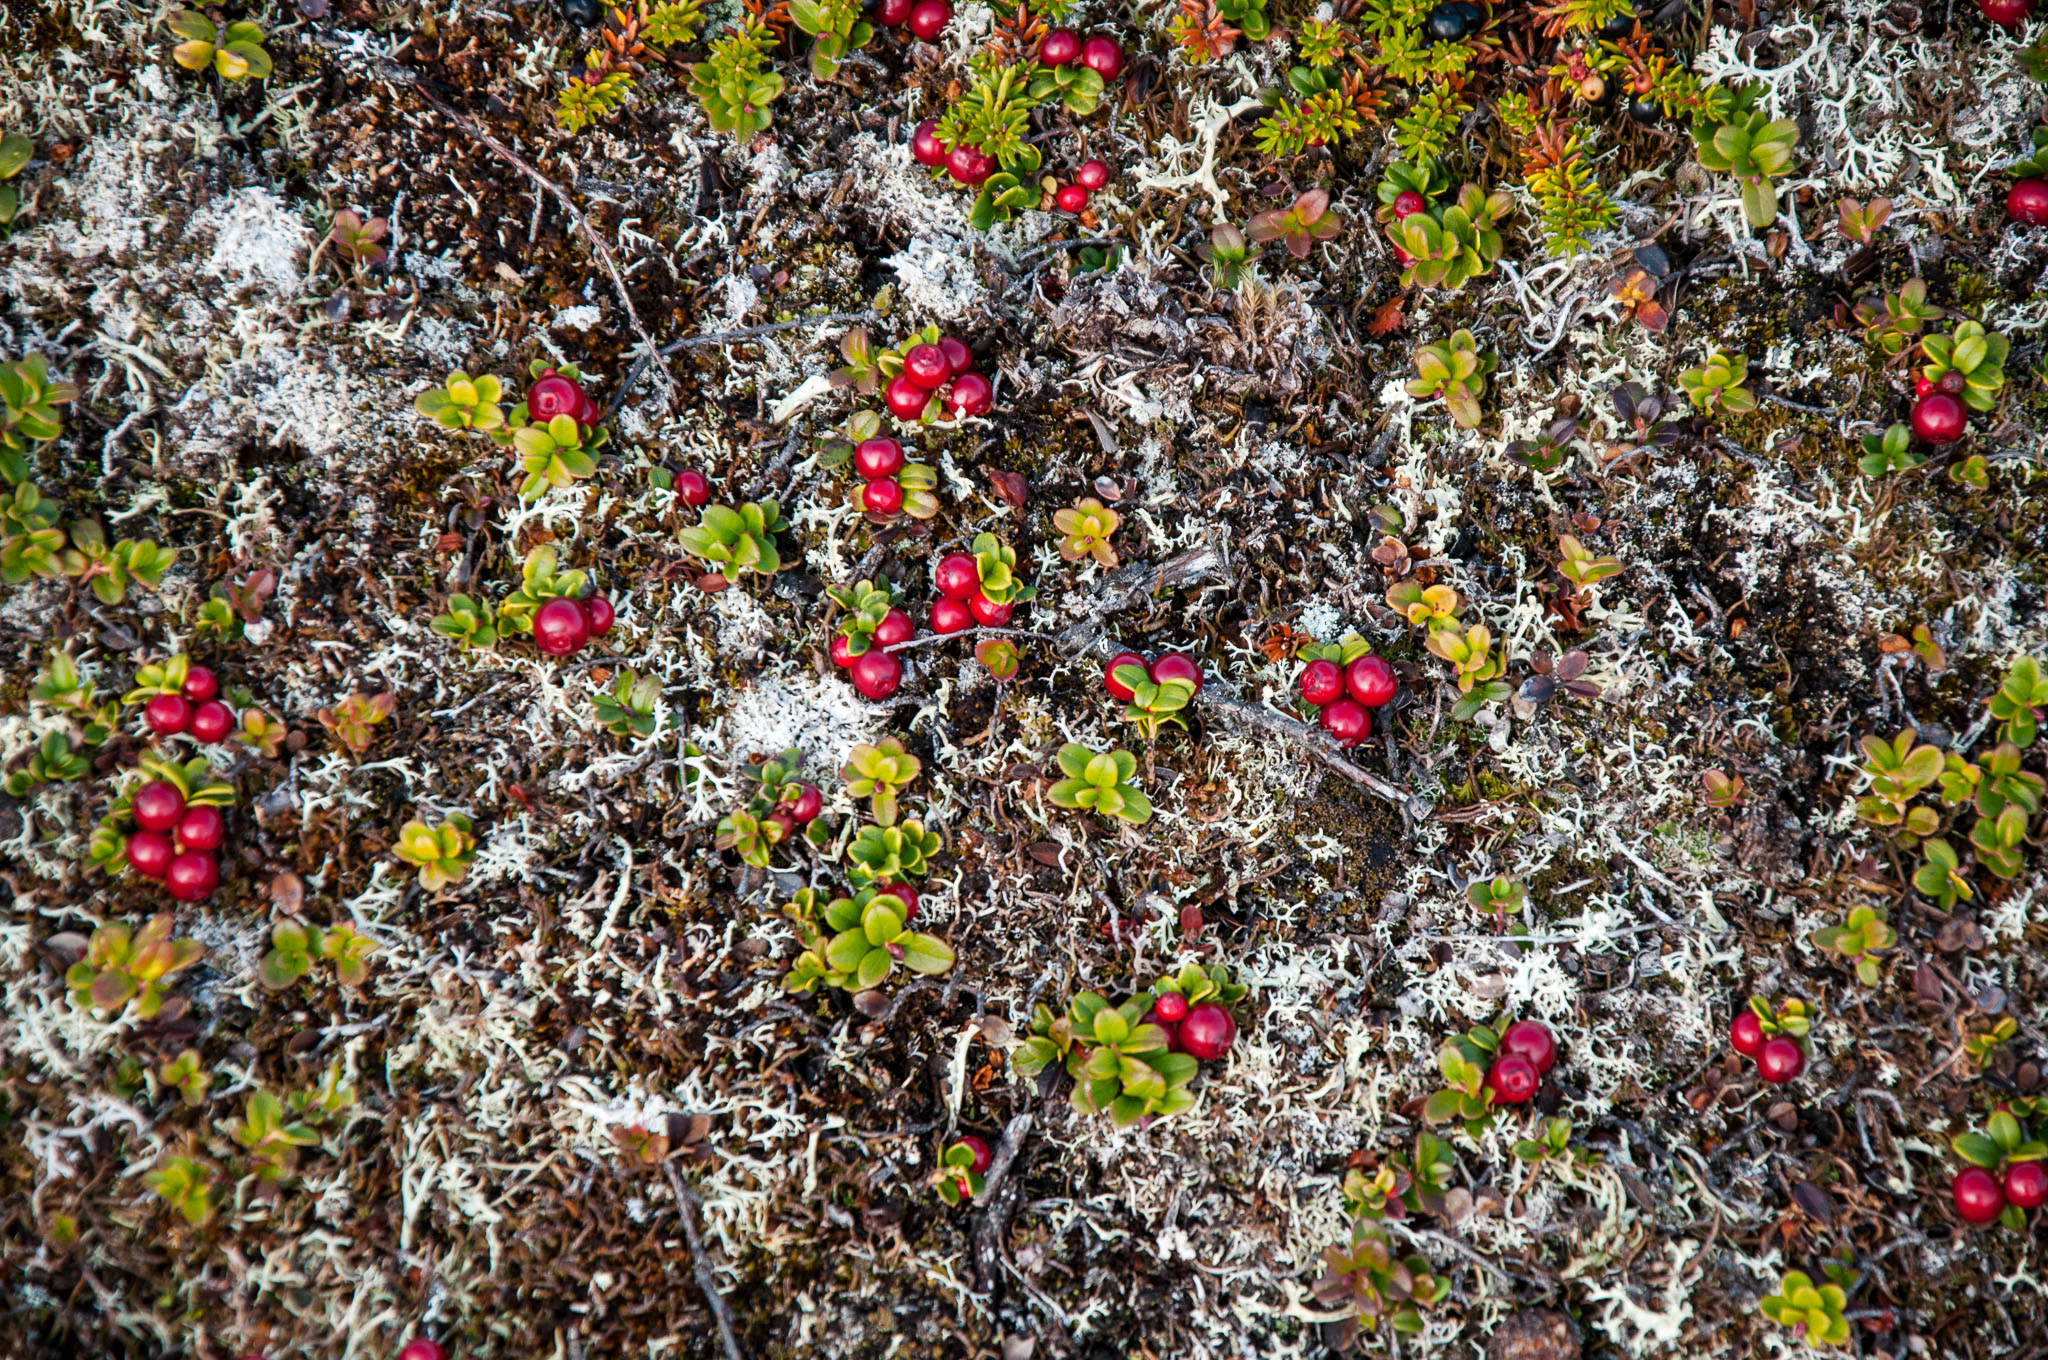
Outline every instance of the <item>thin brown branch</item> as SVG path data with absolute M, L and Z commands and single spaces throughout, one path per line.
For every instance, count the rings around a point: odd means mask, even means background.
M 677 1200 L 678 1210 L 692 1258 L 693 1277 L 713 1313 L 728 1360 L 744 1360 L 734 1329 L 730 1310 L 718 1290 L 694 1213 L 695 1196 L 684 1183 L 673 1162 L 665 1162 L 664 1170 Z

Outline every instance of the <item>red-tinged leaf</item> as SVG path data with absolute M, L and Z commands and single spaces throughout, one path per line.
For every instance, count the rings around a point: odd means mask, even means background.
M 1912 979 L 1913 990 L 1918 997 L 1931 1002 L 1938 1003 L 1943 999 L 1943 985 L 1937 972 L 1929 965 L 1923 962 L 1915 968 Z
M 1022 509 L 1027 503 L 1029 495 L 1029 484 L 1024 476 L 1002 469 L 990 467 L 987 471 L 991 482 L 998 495 L 1013 508 Z
M 1191 903 L 1182 907 L 1179 913 L 1180 926 L 1183 934 L 1189 937 L 1197 936 L 1205 926 L 1204 916 L 1199 906 Z
M 1396 296 L 1375 309 L 1367 325 L 1368 333 L 1375 335 L 1385 335 L 1401 329 L 1405 324 L 1402 297 Z

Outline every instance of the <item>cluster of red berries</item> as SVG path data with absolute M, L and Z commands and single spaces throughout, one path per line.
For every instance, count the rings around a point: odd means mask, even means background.
M 558 415 L 568 415 L 580 426 L 587 428 L 594 427 L 600 422 L 601 412 L 594 400 L 586 393 L 578 382 L 552 369 L 547 369 L 530 384 L 525 396 L 529 418 L 537 424 L 544 424 Z
M 1948 444 L 1960 439 L 1967 429 L 1967 411 L 1959 397 L 1966 384 L 1961 373 L 1951 369 L 1937 383 L 1922 376 L 1915 378 L 1915 401 L 1911 411 L 1911 426 L 1916 436 L 1931 444 Z
M 126 853 L 127 864 L 140 876 L 163 882 L 172 898 L 181 902 L 196 902 L 206 899 L 219 885 L 220 875 L 217 853 L 225 837 L 225 819 L 219 808 L 207 805 L 188 805 L 179 787 L 165 780 L 154 780 L 139 787 L 131 801 L 131 813 L 138 829 L 127 838 Z
M 592 638 L 607 635 L 614 623 L 615 611 L 607 598 L 599 593 L 581 598 L 557 597 L 546 600 L 534 614 L 532 630 L 536 646 L 544 655 L 556 657 L 570 656 L 582 650 Z
M 1110 172 L 1105 163 L 1092 159 L 1083 163 L 1076 171 L 1074 183 L 1060 187 L 1054 196 L 1060 209 L 1070 213 L 1079 214 L 1088 208 L 1091 193 L 1107 186 Z
M 936 342 L 913 345 L 903 356 L 903 371 L 888 383 L 883 395 L 891 413 L 903 421 L 919 421 L 935 397 L 957 418 L 985 414 L 993 404 L 993 387 L 989 380 L 975 369 L 973 353 L 964 342 L 947 335 Z M 879 441 L 895 448 L 899 461 L 903 452 L 891 441 Z M 861 466 L 857 450 L 856 467 Z
M 1552 1032 L 1541 1022 L 1524 1020 L 1509 1025 L 1503 1033 L 1485 1079 L 1493 1104 L 1519 1104 L 1527 1102 L 1537 1094 L 1542 1079 L 1553 1066 L 1556 1058 L 1556 1043 Z
M 1344 667 L 1327 658 L 1310 661 L 1298 677 L 1298 689 L 1303 699 L 1318 709 L 1320 726 L 1341 746 L 1349 748 L 1369 739 L 1372 729 L 1371 711 L 1385 706 L 1396 696 L 1398 685 L 1391 668 L 1383 658 L 1370 654 L 1357 657 Z
M 1159 993 L 1144 1022 L 1158 1025 L 1166 1032 L 1168 1051 L 1182 1053 L 1204 1061 L 1220 1059 L 1229 1051 L 1237 1034 L 1237 1025 L 1226 1008 L 1217 1002 L 1204 1002 L 1191 1007 L 1185 995 L 1174 990 Z
M 2022 1210 L 2036 1209 L 2048 1202 L 2048 1167 L 2038 1160 L 2008 1162 L 2001 1178 L 1986 1168 L 1970 1165 L 1958 1174 L 1952 1184 L 1952 1201 L 1959 1217 L 1973 1225 L 1984 1225 L 1996 1220 L 2008 1204 Z
M 982 589 L 979 564 L 973 555 L 956 552 L 943 557 L 934 570 L 934 583 L 940 595 L 932 607 L 928 623 L 932 632 L 941 635 L 955 634 L 971 626 L 1002 627 L 1009 624 L 1015 609 L 1014 602 L 997 602 L 989 599 Z
M 1113 38 L 1099 34 L 1082 39 L 1069 29 L 1058 28 L 1049 31 L 1041 41 L 1039 60 L 1046 67 L 1080 66 L 1093 71 L 1106 83 L 1117 78 L 1124 66 L 1124 52 Z
M 143 719 L 152 733 L 161 738 L 185 733 L 204 745 L 225 741 L 235 726 L 235 713 L 217 698 L 219 687 L 214 673 L 206 667 L 189 667 L 179 693 L 154 695 L 144 706 Z
M 853 466 L 864 482 L 862 505 L 867 512 L 880 516 L 892 516 L 901 511 L 905 495 L 896 477 L 907 463 L 906 454 L 899 442 L 884 435 L 862 441 L 854 449 Z
M 952 10 L 947 0 L 877 0 L 873 18 L 879 26 L 891 28 L 907 26 L 915 37 L 925 42 L 936 42 L 952 17 Z
M 845 633 L 835 634 L 830 645 L 830 655 L 834 664 L 847 671 L 849 680 L 863 697 L 877 701 L 891 697 L 901 685 L 902 662 L 886 648 L 911 640 L 915 630 L 911 618 L 900 609 L 891 608 L 869 634 L 871 646 L 857 657 L 849 651 L 850 637 Z
M 1737 1012 L 1730 1026 L 1730 1044 L 1735 1051 L 1754 1060 L 1759 1074 L 1767 1082 L 1775 1084 L 1790 1082 L 1802 1073 L 1806 1060 L 1805 1050 L 1797 1040 L 1785 1034 L 1768 1035 L 1759 1016 L 1752 1010 L 1745 1008 Z
M 1135 691 L 1116 676 L 1118 669 L 1128 666 L 1140 666 L 1155 685 L 1177 680 L 1186 684 L 1196 693 L 1203 687 L 1204 675 L 1199 663 L 1183 653 L 1169 652 L 1151 661 L 1136 652 L 1126 651 L 1113 656 L 1106 664 L 1104 671 L 1104 688 L 1120 702 L 1130 703 L 1135 697 Z

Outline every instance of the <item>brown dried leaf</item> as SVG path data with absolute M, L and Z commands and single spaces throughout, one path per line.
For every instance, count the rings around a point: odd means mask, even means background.
M 1029 486 L 1026 478 L 1019 474 L 1002 469 L 991 467 L 986 470 L 997 495 L 1014 508 L 1022 509 L 1026 504 L 1029 496 Z
M 1799 1208 L 1828 1227 L 1832 1227 L 1834 1207 L 1831 1199 L 1825 1190 L 1811 1182 L 1801 1181 L 1793 1185 L 1791 1193 L 1792 1198 Z
M 302 911 L 304 900 L 304 882 L 296 873 L 287 871 L 278 874 L 269 883 L 269 894 L 274 908 L 283 914 L 296 916 Z

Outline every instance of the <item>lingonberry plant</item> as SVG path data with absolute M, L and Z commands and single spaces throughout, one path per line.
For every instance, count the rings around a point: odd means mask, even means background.
M 986 1186 L 983 1177 L 991 1162 L 991 1153 L 986 1141 L 974 1135 L 962 1135 L 947 1144 L 939 1159 L 939 1169 L 934 1173 L 933 1182 L 936 1193 L 947 1205 L 956 1206 L 980 1195 Z
M 1148 742 L 1156 742 L 1161 729 L 1168 724 L 1186 728 L 1184 713 L 1200 687 L 1200 670 L 1185 658 L 1172 653 L 1144 666 L 1130 660 L 1114 667 L 1106 678 L 1106 686 L 1113 683 L 1112 695 L 1127 698 L 1122 716 L 1139 728 Z
M 1352 1224 L 1349 1244 L 1324 1248 L 1324 1273 L 1311 1288 L 1315 1299 L 1326 1307 L 1345 1310 L 1344 1335 L 1355 1343 L 1357 1332 L 1376 1333 L 1382 1322 L 1396 1334 L 1411 1335 L 1424 1330 L 1423 1312 L 1450 1294 L 1450 1280 L 1434 1274 L 1427 1260 L 1418 1254 L 1397 1258 L 1390 1245 L 1386 1229 L 1362 1217 Z
M 1749 361 L 1746 356 L 1729 354 L 1717 348 L 1711 351 L 1700 366 L 1680 371 L 1678 381 L 1688 400 L 1703 413 L 1723 412 L 1737 414 L 1756 410 L 1756 399 L 1746 386 Z
M 1259 243 L 1280 242 L 1295 259 L 1307 259 L 1316 243 L 1335 239 L 1342 232 L 1343 223 L 1330 208 L 1329 194 L 1320 188 L 1302 193 L 1287 207 L 1264 211 L 1254 215 L 1247 223 L 1244 234 L 1251 240 Z
M 438 892 L 462 880 L 475 856 L 475 844 L 471 819 L 462 813 L 451 813 L 437 827 L 419 819 L 408 821 L 401 829 L 392 853 L 400 860 L 417 870 L 419 887 L 426 892 Z
M 1149 797 L 1131 781 L 1137 769 L 1137 757 L 1120 749 L 1101 754 L 1075 743 L 1066 743 L 1058 752 L 1058 765 L 1064 777 L 1047 789 L 1047 796 L 1056 806 L 1092 811 L 1106 820 L 1121 820 L 1140 825 L 1151 818 L 1152 807 Z
M 785 988 L 800 993 L 822 986 L 869 991 L 885 981 L 898 963 L 912 973 L 927 975 L 945 973 L 956 961 L 952 949 L 938 937 L 910 930 L 907 924 L 914 909 L 890 884 L 872 884 L 860 888 L 850 897 L 838 897 L 824 903 L 818 889 L 801 889 L 786 910 L 795 922 L 802 950 L 785 979 Z
M 729 584 L 737 582 L 743 574 L 751 572 L 766 576 L 779 572 L 782 564 L 775 536 L 786 528 L 777 501 L 767 498 L 759 502 L 745 502 L 736 509 L 716 504 L 702 508 L 699 525 L 681 530 L 678 539 L 685 550 L 704 561 Z
M 1788 999 L 1773 1009 L 1766 999 L 1753 995 L 1730 1023 L 1730 1044 L 1737 1052 L 1756 1061 L 1759 1074 L 1769 1083 L 1780 1084 L 1794 1080 L 1805 1068 L 1808 1037 L 1815 1014 L 1810 1004 L 1800 999 Z
M 1531 1020 L 1501 1027 L 1479 1025 L 1444 1043 L 1438 1054 L 1438 1066 L 1447 1086 L 1428 1097 L 1423 1114 L 1432 1123 L 1454 1118 L 1461 1121 L 1468 1135 L 1477 1138 L 1485 1131 L 1497 1106 L 1525 1103 L 1534 1097 L 1550 1061 L 1554 1061 L 1555 1042 L 1547 1027 Z
M 1413 353 L 1418 376 L 1405 384 L 1409 395 L 1419 400 L 1441 398 L 1457 426 L 1476 429 L 1481 419 L 1480 398 L 1486 394 L 1488 376 L 1499 364 L 1494 354 L 1480 351 L 1470 330 L 1459 329 L 1444 341 L 1422 345 Z
M 1844 962 L 1852 967 L 1858 980 L 1866 986 L 1876 986 L 1881 976 L 1881 965 L 1876 955 L 1890 948 L 1895 941 L 1895 933 L 1888 924 L 1882 907 L 1858 906 L 1852 909 L 1845 923 L 1816 930 L 1809 938 L 1814 947 L 1841 955 Z
M 898 818 L 898 795 L 921 771 L 921 761 L 905 749 L 900 739 L 892 736 L 877 745 L 859 744 L 853 747 L 841 775 L 852 798 L 869 798 L 872 818 L 877 826 L 893 826 Z
M 1951 1141 L 1951 1149 L 1968 1165 L 1952 1182 L 1952 1200 L 1959 1216 L 1972 1225 L 1985 1225 L 1995 1220 L 2017 1232 L 2027 1227 L 2025 1212 L 2048 1202 L 2048 1169 L 2042 1165 L 2048 1157 L 2048 1145 L 2030 1137 L 2018 1118 L 2006 1108 L 1993 1111 L 1982 1130 L 1958 1134 Z
M 1070 1101 L 1075 1109 L 1087 1114 L 1105 1114 L 1119 1128 L 1183 1113 L 1194 1106 L 1194 1094 L 1187 1088 L 1200 1068 L 1196 1056 L 1171 1051 L 1164 1027 L 1143 1020 L 1155 1000 L 1149 992 L 1140 993 L 1116 1007 L 1098 992 L 1084 991 L 1073 996 L 1065 1012 L 1056 1015 L 1042 1003 L 1035 1008 L 1028 1036 L 1011 1056 L 1012 1069 L 1029 1080 L 1059 1062 L 1074 1083 Z
M 1071 563 L 1086 557 L 1105 567 L 1115 567 L 1119 561 L 1110 541 L 1120 522 L 1119 514 L 1091 497 L 1082 499 L 1075 506 L 1054 512 L 1054 526 L 1060 536 L 1058 550 L 1062 559 Z
M 801 832 L 812 846 L 821 846 L 829 840 L 829 831 L 816 817 L 821 801 L 810 798 L 813 789 L 798 778 L 804 761 L 800 750 L 791 747 L 775 758 L 759 761 L 742 769 L 739 776 L 750 785 L 745 802 L 717 823 L 714 843 L 720 850 L 732 849 L 743 862 L 758 868 L 768 867 L 775 847 Z M 807 810 L 809 817 L 798 816 Z
M 1836 1277 L 1839 1271 L 1853 1281 L 1855 1273 L 1831 1262 L 1823 1267 L 1831 1282 L 1817 1285 L 1808 1274 L 1796 1270 L 1784 1272 L 1777 1292 L 1761 1299 L 1757 1307 L 1768 1320 L 1792 1331 L 1796 1339 L 1813 1346 L 1838 1346 L 1847 1344 L 1851 1332 L 1846 1314 L 1847 1295 L 1844 1281 Z
M 909 878 L 923 878 L 929 870 L 931 861 L 942 849 L 941 837 L 917 819 L 907 819 L 897 825 L 861 827 L 846 850 L 847 876 L 855 887 L 899 884 Z
M 136 1018 L 145 1022 L 156 1017 L 164 1004 L 166 980 L 198 962 L 205 950 L 194 940 L 173 938 L 173 918 L 167 913 L 153 917 L 137 932 L 121 921 L 110 921 L 94 930 L 82 958 L 70 965 L 64 978 L 70 1002 L 77 1009 L 98 1012 L 104 1019 L 116 1018 L 132 1008 Z

